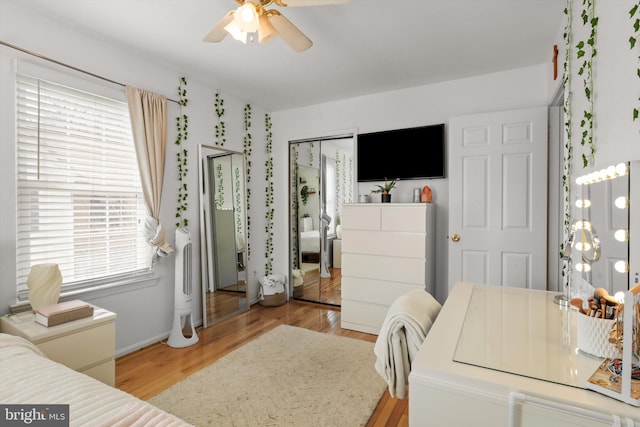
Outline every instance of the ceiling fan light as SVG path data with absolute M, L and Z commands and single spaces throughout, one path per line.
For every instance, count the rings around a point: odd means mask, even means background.
M 258 39 L 259 43 L 266 43 L 278 36 L 278 33 L 271 23 L 268 17 L 264 15 L 259 15 L 258 34 Z
M 230 23 L 223 28 L 235 39 L 242 42 L 242 43 L 246 44 L 247 40 L 247 32 L 242 31 L 240 27 L 236 24 L 235 20 Z
M 243 5 L 236 9 L 234 16 L 234 21 L 241 31 L 249 33 L 258 31 L 258 14 L 257 10 L 256 5 L 251 2 L 245 2 Z

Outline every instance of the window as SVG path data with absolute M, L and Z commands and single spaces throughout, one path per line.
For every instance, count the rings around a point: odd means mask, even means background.
M 142 193 L 126 103 L 40 79 L 19 74 L 16 78 L 17 160 L 17 260 L 18 300 L 26 300 L 28 296 L 26 281 L 32 264 L 58 263 L 64 280 L 62 292 L 101 285 L 149 271 L 151 263 L 151 253 L 142 232 L 146 210 Z

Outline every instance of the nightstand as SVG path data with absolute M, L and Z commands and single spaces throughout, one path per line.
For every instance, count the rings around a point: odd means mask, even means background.
M 342 240 L 340 239 L 334 239 L 333 242 L 333 268 L 341 268 L 342 248 Z
M 0 317 L 0 332 L 20 336 L 32 342 L 49 358 L 79 372 L 84 373 L 111 386 L 115 386 L 115 324 L 116 314 L 104 309 L 94 306 L 94 312 L 93 316 L 50 327 L 46 327 L 36 323 L 34 314 L 30 311 L 16 314 L 5 315 Z

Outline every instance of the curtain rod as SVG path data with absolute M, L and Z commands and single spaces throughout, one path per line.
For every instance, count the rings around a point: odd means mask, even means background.
M 25 49 L 0 40 L 0 44 L 27 54 L 56 64 L 65 67 L 85 74 L 119 86 L 126 87 L 126 85 L 124 84 L 110 79 L 87 71 L 61 62 L 45 56 Z M 180 102 L 170 98 L 167 98 L 168 101 L 173 102 L 180 105 Z

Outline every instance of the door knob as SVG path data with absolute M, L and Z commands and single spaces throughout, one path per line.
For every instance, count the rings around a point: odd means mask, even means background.
M 458 242 L 460 239 L 460 235 L 456 234 L 454 234 L 451 238 L 452 241 L 454 242 Z

